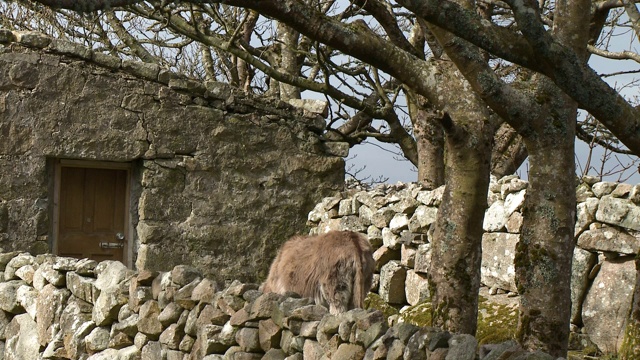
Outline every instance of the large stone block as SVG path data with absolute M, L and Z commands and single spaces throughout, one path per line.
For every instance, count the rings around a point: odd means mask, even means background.
M 393 304 L 406 304 L 405 281 L 407 273 L 407 269 L 401 265 L 399 261 L 390 261 L 381 268 L 380 277 L 380 284 L 379 293 L 381 297 L 385 302 Z
M 571 315 L 571 322 L 578 325 L 582 324 L 582 307 L 583 301 L 588 289 L 590 282 L 589 276 L 591 271 L 597 262 L 597 254 L 575 247 L 572 265 L 571 290 L 571 300 L 572 304 Z
M 428 280 L 426 275 L 418 273 L 412 270 L 408 270 L 406 275 L 405 286 L 406 298 L 409 305 L 414 305 L 430 300 L 430 293 Z
M 640 230 L 640 207 L 635 204 L 630 200 L 627 199 L 615 198 L 611 196 L 603 196 L 600 200 L 596 214 L 596 218 L 597 220 L 608 224 L 615 225 L 625 228 L 636 230 Z
M 515 254 L 515 248 L 519 238 L 519 234 L 499 233 L 484 233 L 482 242 L 481 282 L 489 287 L 495 287 L 511 291 L 517 291 L 515 283 L 515 268 L 514 264 Z
M 614 261 L 604 261 L 601 268 L 585 298 L 582 309 L 582 318 L 586 332 L 594 343 L 604 352 L 613 352 L 620 348 L 623 340 L 625 326 L 630 312 L 634 289 L 636 284 L 636 274 L 635 263 L 632 257 L 618 259 Z
M 582 233 L 578 238 L 577 245 L 583 249 L 591 251 L 612 252 L 631 255 L 638 253 L 640 250 L 640 239 L 630 234 L 615 227 L 604 227 L 596 229 L 589 230 Z
M 37 330 L 37 326 L 34 320 L 27 314 L 21 314 L 14 317 L 7 327 L 5 332 L 6 338 L 4 357 L 5 360 L 37 359 L 40 352 L 40 345 L 38 341 Z

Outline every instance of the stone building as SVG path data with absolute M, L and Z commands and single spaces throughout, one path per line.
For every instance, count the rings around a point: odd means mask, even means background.
M 31 33 L 0 31 L 0 251 L 26 251 L 100 260 L 113 259 L 122 261 L 130 268 L 164 270 L 179 264 L 192 264 L 213 278 L 255 281 L 264 277 L 279 245 L 292 234 L 306 232 L 306 215 L 320 199 L 341 190 L 343 184 L 345 143 L 324 143 L 322 136 L 326 121 L 319 110 L 293 106 L 277 100 L 249 97 L 224 84 L 194 82 L 153 65 L 124 61 L 66 42 Z

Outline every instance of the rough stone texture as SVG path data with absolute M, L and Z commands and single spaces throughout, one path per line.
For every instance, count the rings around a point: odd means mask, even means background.
M 583 249 L 593 251 L 604 251 L 613 252 L 631 255 L 638 253 L 640 250 L 640 239 L 637 238 L 615 227 L 604 227 L 599 229 L 589 230 L 584 232 L 579 236 L 577 245 Z
M 280 244 L 292 235 L 306 231 L 305 215 L 323 197 L 339 191 L 343 186 L 344 162 L 341 157 L 328 155 L 318 134 L 324 130 L 325 121 L 316 114 L 323 107 L 314 101 L 301 104 L 307 111 L 273 99 L 250 98 L 224 84 L 212 83 L 202 84 L 167 74 L 154 65 L 123 61 L 59 40 L 54 41 L 37 34 L 10 35 L 6 31 L 3 39 L 28 44 L 32 49 L 17 44 L 3 48 L 0 56 L 0 128 L 5 133 L 0 149 L 0 251 L 22 250 L 37 253 L 47 252 L 54 233 L 50 216 L 53 203 L 48 180 L 54 178 L 54 159 L 68 158 L 97 161 L 130 162 L 135 182 L 131 192 L 132 256 L 128 266 L 154 270 L 165 270 L 179 264 L 196 266 L 206 275 L 219 280 L 234 279 L 257 281 L 265 277 L 270 262 Z M 32 47 L 46 49 L 42 53 Z
M 624 330 L 631 306 L 636 276 L 635 264 L 631 256 L 624 259 L 617 259 L 613 262 L 605 261 L 593 282 L 593 284 L 584 301 L 582 309 L 582 318 L 586 331 L 591 339 L 602 351 L 613 352 L 620 348 L 623 338 Z
M 385 302 L 395 304 L 401 304 L 406 303 L 405 286 L 405 281 L 407 270 L 397 261 L 390 261 L 380 269 L 380 287 L 379 291 L 380 295 Z
M 596 214 L 596 219 L 601 222 L 626 228 L 636 230 L 640 230 L 640 207 L 636 206 L 632 201 L 627 199 L 615 198 L 612 196 L 603 196 L 600 200 Z
M 511 291 L 517 291 L 515 280 L 515 269 L 514 265 L 515 253 L 515 248 L 519 238 L 519 234 L 499 233 L 484 233 L 482 241 L 482 248 L 483 254 L 481 268 L 481 279 L 482 283 L 489 287 L 496 287 Z
M 572 310 L 571 311 L 571 324 L 582 324 L 582 305 L 590 283 L 589 274 L 597 262 L 597 255 L 586 250 L 576 247 L 574 250 L 574 255 L 572 264 L 571 291 Z
M 430 300 L 430 293 L 428 280 L 426 275 L 418 273 L 413 270 L 408 270 L 406 274 L 405 288 L 406 298 L 409 305 L 416 305 L 423 302 Z

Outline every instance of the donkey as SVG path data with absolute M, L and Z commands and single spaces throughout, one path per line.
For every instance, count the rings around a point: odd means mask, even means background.
M 373 273 L 375 265 L 370 244 L 365 236 L 356 232 L 346 231 L 332 231 L 327 233 L 314 236 L 295 236 L 283 244 L 278 254 L 272 263 L 268 277 L 262 287 L 263 292 L 272 292 L 282 294 L 289 292 L 295 292 L 304 297 L 314 298 L 316 304 L 328 306 L 331 314 L 337 314 L 355 308 L 362 308 L 366 295 L 371 288 Z

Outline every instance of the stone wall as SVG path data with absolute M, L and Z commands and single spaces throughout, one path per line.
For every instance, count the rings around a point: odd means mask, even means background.
M 0 220 L 0 251 L 28 251 L 35 254 L 53 252 L 56 232 L 52 225 L 54 164 L 60 159 L 67 159 L 130 163 L 132 170 L 129 217 L 131 224 L 128 266 L 140 269 L 165 270 L 179 264 L 192 264 L 213 278 L 255 281 L 265 277 L 270 261 L 280 244 L 293 234 L 306 232 L 306 215 L 321 198 L 343 189 L 346 143 L 325 143 L 321 137 L 325 127 L 324 108 L 312 102 L 296 107 L 274 99 L 250 97 L 222 83 L 192 81 L 154 65 L 120 60 L 71 43 L 35 34 L 0 30 Z
M 368 359 L 405 359 L 409 360 L 444 359 L 468 360 L 501 358 L 507 360 L 523 359 L 554 360 L 551 356 L 539 353 L 527 354 L 511 341 L 502 344 L 481 346 L 478 353 L 476 339 L 469 335 L 455 335 L 432 328 L 400 323 L 390 327 L 381 311 L 356 309 L 339 315 L 329 315 L 326 308 L 312 304 L 312 300 L 261 293 L 256 285 L 236 282 L 221 290 L 214 281 L 203 277 L 195 268 L 180 265 L 165 273 L 147 271 L 135 272 L 116 261 L 99 262 L 42 255 L 7 253 L 0 255 L 0 359 L 161 360 L 234 360 L 269 359 L 273 360 Z
M 577 187 L 577 219 L 575 231 L 576 246 L 574 253 L 572 280 L 572 331 L 586 334 L 602 351 L 613 352 L 620 347 L 636 284 L 635 256 L 640 250 L 640 186 L 599 181 L 593 177 L 584 177 Z M 370 191 L 353 189 L 339 197 L 324 198 L 307 217 L 313 226 L 312 233 L 323 232 L 333 229 L 358 231 L 367 234 L 371 242 L 377 249 L 374 254 L 378 272 L 373 291 L 378 292 L 384 301 L 398 306 L 415 305 L 429 299 L 429 289 L 426 275 L 430 266 L 430 239 L 444 187 L 429 192 L 416 184 L 382 185 Z M 526 194 L 528 183 L 514 176 L 509 176 L 499 180 L 492 179 L 488 196 L 489 209 L 485 213 L 481 275 L 482 284 L 490 288 L 491 294 L 508 292 L 517 297 L 514 276 L 515 246 L 519 239 L 522 222 L 521 208 Z

